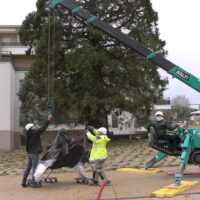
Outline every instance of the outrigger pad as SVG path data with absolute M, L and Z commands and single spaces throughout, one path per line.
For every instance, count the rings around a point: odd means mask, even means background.
M 130 172 L 136 172 L 151 173 L 158 173 L 163 171 L 160 169 L 151 168 L 147 169 L 143 169 L 129 168 L 119 168 L 121 169 L 117 169 L 117 171 Z
M 150 195 L 156 197 L 172 197 L 183 192 L 188 190 L 193 187 L 199 184 L 199 181 L 181 181 L 181 185 L 179 186 L 178 186 L 174 184 L 169 185 L 164 187 L 164 188 L 157 190 L 151 193 Z

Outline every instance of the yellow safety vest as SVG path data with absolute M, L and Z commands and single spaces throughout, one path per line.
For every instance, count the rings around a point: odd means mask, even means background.
M 95 136 L 89 132 L 87 134 L 88 139 L 93 142 L 93 144 L 90 155 L 89 161 L 91 162 L 95 162 L 107 159 L 107 155 L 106 144 L 111 140 L 105 135 L 96 135 L 99 132 L 95 130 L 94 129 Z

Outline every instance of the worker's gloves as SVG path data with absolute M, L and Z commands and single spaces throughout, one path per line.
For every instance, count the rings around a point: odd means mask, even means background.
M 87 129 L 88 130 L 89 130 L 92 134 L 94 129 L 96 129 L 92 126 L 88 126 Z

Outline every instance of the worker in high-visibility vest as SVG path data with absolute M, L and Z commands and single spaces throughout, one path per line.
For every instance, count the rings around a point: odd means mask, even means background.
M 93 173 L 93 183 L 92 181 L 91 185 L 99 185 L 98 177 L 100 176 L 100 177 L 103 181 L 107 181 L 107 185 L 111 184 L 110 183 L 110 182 L 107 178 L 104 171 L 103 170 L 103 166 L 105 161 L 108 157 L 107 152 L 106 145 L 110 140 L 107 136 L 107 130 L 104 126 L 98 129 L 93 128 L 95 127 L 89 126 L 87 128 L 89 131 L 86 133 L 89 140 L 93 142 L 93 144 L 90 155 L 89 161 L 91 165 Z

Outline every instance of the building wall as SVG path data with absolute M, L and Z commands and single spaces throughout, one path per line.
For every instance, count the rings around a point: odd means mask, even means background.
M 0 117 L 0 148 L 9 150 L 14 148 L 14 143 L 13 139 L 14 129 L 13 124 L 14 126 L 14 112 L 15 100 L 14 96 L 15 92 L 15 72 L 11 62 L 0 62 L 0 92 L 1 90 L 0 97 L 0 108 L 1 112 Z
M 16 33 L 11 33 L 3 32 L 5 33 L 0 33 L 2 43 L 3 42 L 19 42 L 19 39 Z
M 0 108 L 1 112 L 0 119 L 0 149 L 9 150 L 11 150 L 17 148 L 22 145 L 21 144 L 20 139 L 21 129 L 19 125 L 19 111 L 20 103 L 17 94 L 19 90 L 19 80 L 24 79 L 24 76 L 25 72 L 16 72 L 11 62 L 0 62 L 0 91 L 2 91 L 0 94 Z
M 0 92 L 1 90 L 0 97 L 0 108 L 1 112 L 0 119 L 0 149 L 10 150 L 21 146 L 20 135 L 22 131 L 19 124 L 19 111 L 20 103 L 17 94 L 19 91 L 20 86 L 19 82 L 24 78 L 25 71 L 29 69 L 33 60 L 32 56 L 27 56 L 26 53 L 27 47 L 20 44 L 19 37 L 17 31 L 20 27 L 19 25 L 9 26 L 0 25 Z
M 18 95 L 17 95 L 20 89 L 20 81 L 25 79 L 24 78 L 26 72 L 24 71 L 16 71 L 15 86 L 16 91 L 15 92 L 15 109 L 14 107 L 15 113 L 14 129 L 14 130 L 18 132 L 21 132 L 20 121 L 20 104 L 22 103 L 20 103 Z
M 25 67 L 30 68 L 33 61 L 33 56 L 23 55 L 16 55 L 18 56 L 14 56 L 14 58 L 15 66 L 16 70 L 20 70 L 20 68 Z
M 14 134 L 15 134 L 14 124 L 16 117 L 15 111 L 14 109 L 16 106 L 15 96 L 16 96 L 15 79 L 15 70 L 13 65 L 11 65 L 10 68 L 10 108 L 11 106 L 10 115 L 10 124 L 11 138 L 10 149 L 14 149 L 15 147 L 15 142 L 14 138 L 15 138 Z

